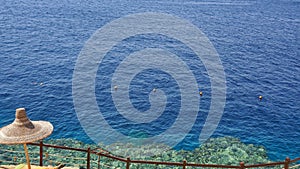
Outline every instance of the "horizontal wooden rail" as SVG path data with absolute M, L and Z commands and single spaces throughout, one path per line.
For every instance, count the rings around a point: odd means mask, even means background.
M 272 166 L 283 165 L 286 163 L 284 162 L 274 162 L 272 163 L 258 164 L 248 165 L 244 167 L 246 168 L 250 168 L 263 167 Z
M 186 169 L 186 166 L 199 167 L 223 168 L 236 168 L 241 169 L 250 168 L 265 167 L 283 165 L 284 169 L 288 169 L 290 164 L 293 163 L 300 161 L 300 157 L 292 160 L 291 161 L 288 157 L 284 160 L 286 161 L 267 163 L 263 164 L 259 164 L 245 165 L 242 161 L 239 166 L 228 165 L 208 164 L 203 164 L 189 163 L 184 160 L 183 162 L 167 162 L 159 161 L 137 160 L 131 160 L 130 157 L 124 158 L 118 157 L 108 153 L 109 152 L 103 152 L 95 151 L 98 149 L 94 149 L 92 150 L 89 148 L 85 149 L 62 146 L 55 145 L 45 144 L 41 141 L 40 143 L 27 143 L 30 145 L 39 146 L 40 148 L 40 164 L 42 167 L 43 163 L 43 147 L 47 147 L 59 149 L 69 150 L 74 151 L 78 151 L 87 153 L 87 169 L 90 169 L 90 155 L 93 154 L 100 156 L 106 157 L 111 159 L 126 163 L 126 169 L 130 169 L 130 164 L 148 164 L 159 165 L 176 166 L 180 166 L 184 168 L 182 169 Z
M 220 168 L 240 168 L 240 166 L 236 166 L 226 165 L 210 164 L 199 164 L 187 163 L 187 166 L 200 167 L 205 167 Z
M 45 147 L 49 147 L 53 148 L 62 149 L 76 151 L 84 152 L 88 152 L 88 151 L 87 149 L 75 148 L 63 146 L 54 145 L 46 144 L 42 143 L 42 145 Z M 28 145 L 33 145 L 40 146 L 41 143 L 28 143 Z
M 140 164 L 149 164 L 162 165 L 177 166 L 183 166 L 183 163 L 175 162 L 162 162 L 154 161 L 138 160 L 130 160 L 131 163 Z
M 294 163 L 295 162 L 300 161 L 300 157 L 292 160 L 290 160 L 290 163 Z

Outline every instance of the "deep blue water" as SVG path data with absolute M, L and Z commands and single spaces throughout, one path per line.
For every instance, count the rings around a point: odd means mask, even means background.
M 227 91 L 226 96 L 226 103 L 223 116 L 213 137 L 224 136 L 232 136 L 240 138 L 243 142 L 266 146 L 269 157 L 273 160 L 282 160 L 287 156 L 294 158 L 300 156 L 300 64 L 299 50 L 300 0 L 256 1 L 245 0 L 241 1 L 182 1 L 178 0 L 168 1 L 91 1 L 35 1 L 31 0 L 19 2 L 0 0 L 0 121 L 1 126 L 11 123 L 14 118 L 15 109 L 19 107 L 25 107 L 31 119 L 36 120 L 43 119 L 51 122 L 55 128 L 51 138 L 74 138 L 88 142 L 92 142 L 80 126 L 75 112 L 72 95 L 72 77 L 77 58 L 85 43 L 96 30 L 113 20 L 126 15 L 141 12 L 159 12 L 171 14 L 187 20 L 202 30 L 211 41 L 218 53 L 225 70 Z M 175 94 L 168 90 L 170 86 L 162 85 L 160 89 L 165 89 L 167 95 L 173 96 L 169 101 L 169 112 L 176 112 L 179 107 L 176 101 L 180 98 L 178 87 L 170 75 L 158 70 L 146 70 L 133 79 L 131 91 L 141 91 L 139 95 L 132 94 L 132 104 L 139 110 L 143 111 L 149 108 L 149 103 L 144 100 L 155 85 L 164 84 L 166 79 L 176 90 Z M 194 62 L 192 69 L 202 72 L 199 76 L 199 85 L 204 94 L 201 99 L 199 115 L 189 135 L 179 144 L 177 148 L 192 148 L 199 145 L 197 140 L 210 105 L 210 83 L 202 62 Z M 151 45 L 155 47 L 167 44 L 165 48 L 180 52 L 176 45 L 172 47 L 176 41 L 162 37 L 154 37 L 134 37 L 122 42 L 115 51 L 124 54 L 137 50 L 144 46 Z M 108 60 L 103 70 L 99 70 L 97 76 L 96 95 L 102 95 L 101 88 L 109 84 L 109 79 L 101 79 L 103 73 L 108 73 L 117 64 Z M 106 100 L 97 96 L 97 102 L 106 110 L 113 112 L 114 106 L 110 103 L 102 105 Z M 164 117 L 168 122 L 165 127 L 170 126 L 174 117 L 170 113 Z M 146 125 L 142 128 L 146 128 L 154 134 L 161 132 Z M 121 123 L 124 118 L 120 117 L 110 121 L 116 124 Z M 158 73 L 162 79 L 153 78 L 153 73 Z M 152 126 L 165 124 L 160 121 L 156 121 Z M 188 59 L 190 53 L 185 51 L 183 55 Z M 130 128 L 141 127 L 130 123 Z M 122 48 L 122 43 L 127 44 L 129 48 Z M 140 43 L 142 38 L 143 44 L 135 44 L 135 39 Z M 263 96 L 262 100 L 257 99 L 259 95 Z M 127 135 L 131 133 L 119 130 Z M 115 116 L 119 115 L 107 114 L 106 116 Z

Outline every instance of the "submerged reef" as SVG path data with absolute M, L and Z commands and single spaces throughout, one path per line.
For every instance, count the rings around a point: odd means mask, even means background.
M 144 145 L 137 147 L 133 147 L 133 145 L 127 144 L 116 144 L 104 147 L 108 150 L 114 147 L 114 154 L 124 157 L 131 157 L 131 159 L 137 159 L 161 161 L 181 162 L 185 160 L 189 162 L 205 164 L 214 164 L 235 165 L 239 165 L 239 163 L 243 161 L 246 164 L 254 164 L 265 163 L 269 162 L 266 149 L 262 146 L 258 146 L 251 144 L 246 144 L 242 143 L 239 139 L 232 137 L 220 137 L 218 138 L 211 138 L 207 140 L 204 144 L 193 150 L 174 150 L 164 145 Z M 153 152 L 158 151 L 159 153 Z
M 100 151 L 106 152 L 116 156 L 125 158 L 129 157 L 134 160 L 149 160 L 156 161 L 181 162 L 185 160 L 190 163 L 237 165 L 242 161 L 246 164 L 257 164 L 270 162 L 268 159 L 266 150 L 263 146 L 259 146 L 251 144 L 244 144 L 239 139 L 231 137 L 220 137 L 218 138 L 210 138 L 203 144 L 197 148 L 191 151 L 185 150 L 176 150 L 164 145 L 141 145 L 135 148 L 134 145 L 117 143 L 109 146 L 92 144 L 86 144 L 77 140 L 71 139 L 63 139 L 45 140 L 44 143 L 49 144 L 58 145 L 76 148 L 82 148 L 87 149 L 89 146 L 92 149 Z M 65 164 L 68 166 L 75 166 L 81 168 L 86 168 L 86 160 L 87 154 L 83 152 L 57 149 L 44 147 L 44 165 L 55 165 L 61 163 Z M 27 162 L 26 161 L 22 145 L 0 145 L 0 165 L 9 164 L 18 164 Z M 100 165 L 102 169 L 111 167 L 116 168 L 124 168 L 126 163 L 99 156 L 92 154 L 91 157 L 91 168 L 98 168 Z M 39 147 L 35 146 L 29 145 L 29 153 L 33 164 L 39 164 Z M 164 166 L 144 164 L 132 164 L 130 168 L 168 168 L 168 166 Z M 155 153 L 154 150 L 160 150 L 160 153 Z M 113 149 L 113 153 L 109 151 Z M 169 167 L 173 169 L 177 167 Z

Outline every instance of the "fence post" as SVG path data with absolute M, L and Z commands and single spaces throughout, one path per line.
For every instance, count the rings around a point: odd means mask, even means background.
M 131 168 L 130 167 L 130 157 L 127 157 L 126 168 L 127 169 Z
M 244 162 L 240 162 L 240 168 L 243 169 L 245 168 L 245 166 Z
M 40 152 L 40 158 L 39 165 L 42 166 L 43 166 L 43 141 L 41 140 L 39 144 L 40 150 L 39 154 Z
M 100 169 L 100 163 L 101 157 L 102 156 L 98 155 L 98 169 Z
M 289 168 L 290 158 L 288 157 L 286 157 L 284 167 L 284 169 L 288 169 Z
M 91 152 L 90 147 L 88 147 L 87 152 L 87 169 L 90 169 L 90 150 Z
M 186 160 L 183 160 L 183 169 L 186 169 L 186 164 L 187 164 Z

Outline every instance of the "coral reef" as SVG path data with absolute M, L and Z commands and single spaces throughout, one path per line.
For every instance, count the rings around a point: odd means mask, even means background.
M 238 165 L 242 160 L 246 164 L 257 164 L 270 162 L 268 159 L 266 149 L 262 146 L 258 146 L 251 144 L 244 144 L 239 139 L 231 137 L 220 137 L 218 138 L 211 138 L 197 148 L 191 151 L 185 150 L 174 150 L 167 146 L 163 145 L 154 144 L 134 146 L 135 145 L 117 143 L 109 146 L 92 144 L 86 144 L 77 140 L 71 139 L 61 139 L 45 140 L 44 143 L 49 144 L 65 146 L 77 148 L 82 148 L 86 149 L 90 146 L 92 150 L 100 147 L 104 150 L 113 150 L 113 155 L 120 157 L 129 157 L 135 160 L 149 160 L 156 161 L 179 162 L 185 160 L 190 163 L 220 164 L 229 165 Z M 44 147 L 44 165 L 55 165 L 62 162 L 68 166 L 75 166 L 85 168 L 86 166 L 86 153 L 74 151 L 49 148 Z M 0 145 L 0 165 L 9 164 L 16 164 L 24 162 L 25 158 L 22 147 L 21 145 L 14 145 L 10 146 L 6 145 Z M 98 165 L 117 168 L 124 168 L 126 164 L 121 162 L 104 157 L 100 157 L 96 155 L 91 155 L 91 164 L 93 168 L 97 168 Z M 32 163 L 38 164 L 39 158 L 39 146 L 29 146 L 29 151 Z M 141 165 L 136 164 L 132 164 L 130 168 L 166 168 L 166 166 L 161 166 L 145 164 Z M 157 149 L 161 153 L 155 153 Z

